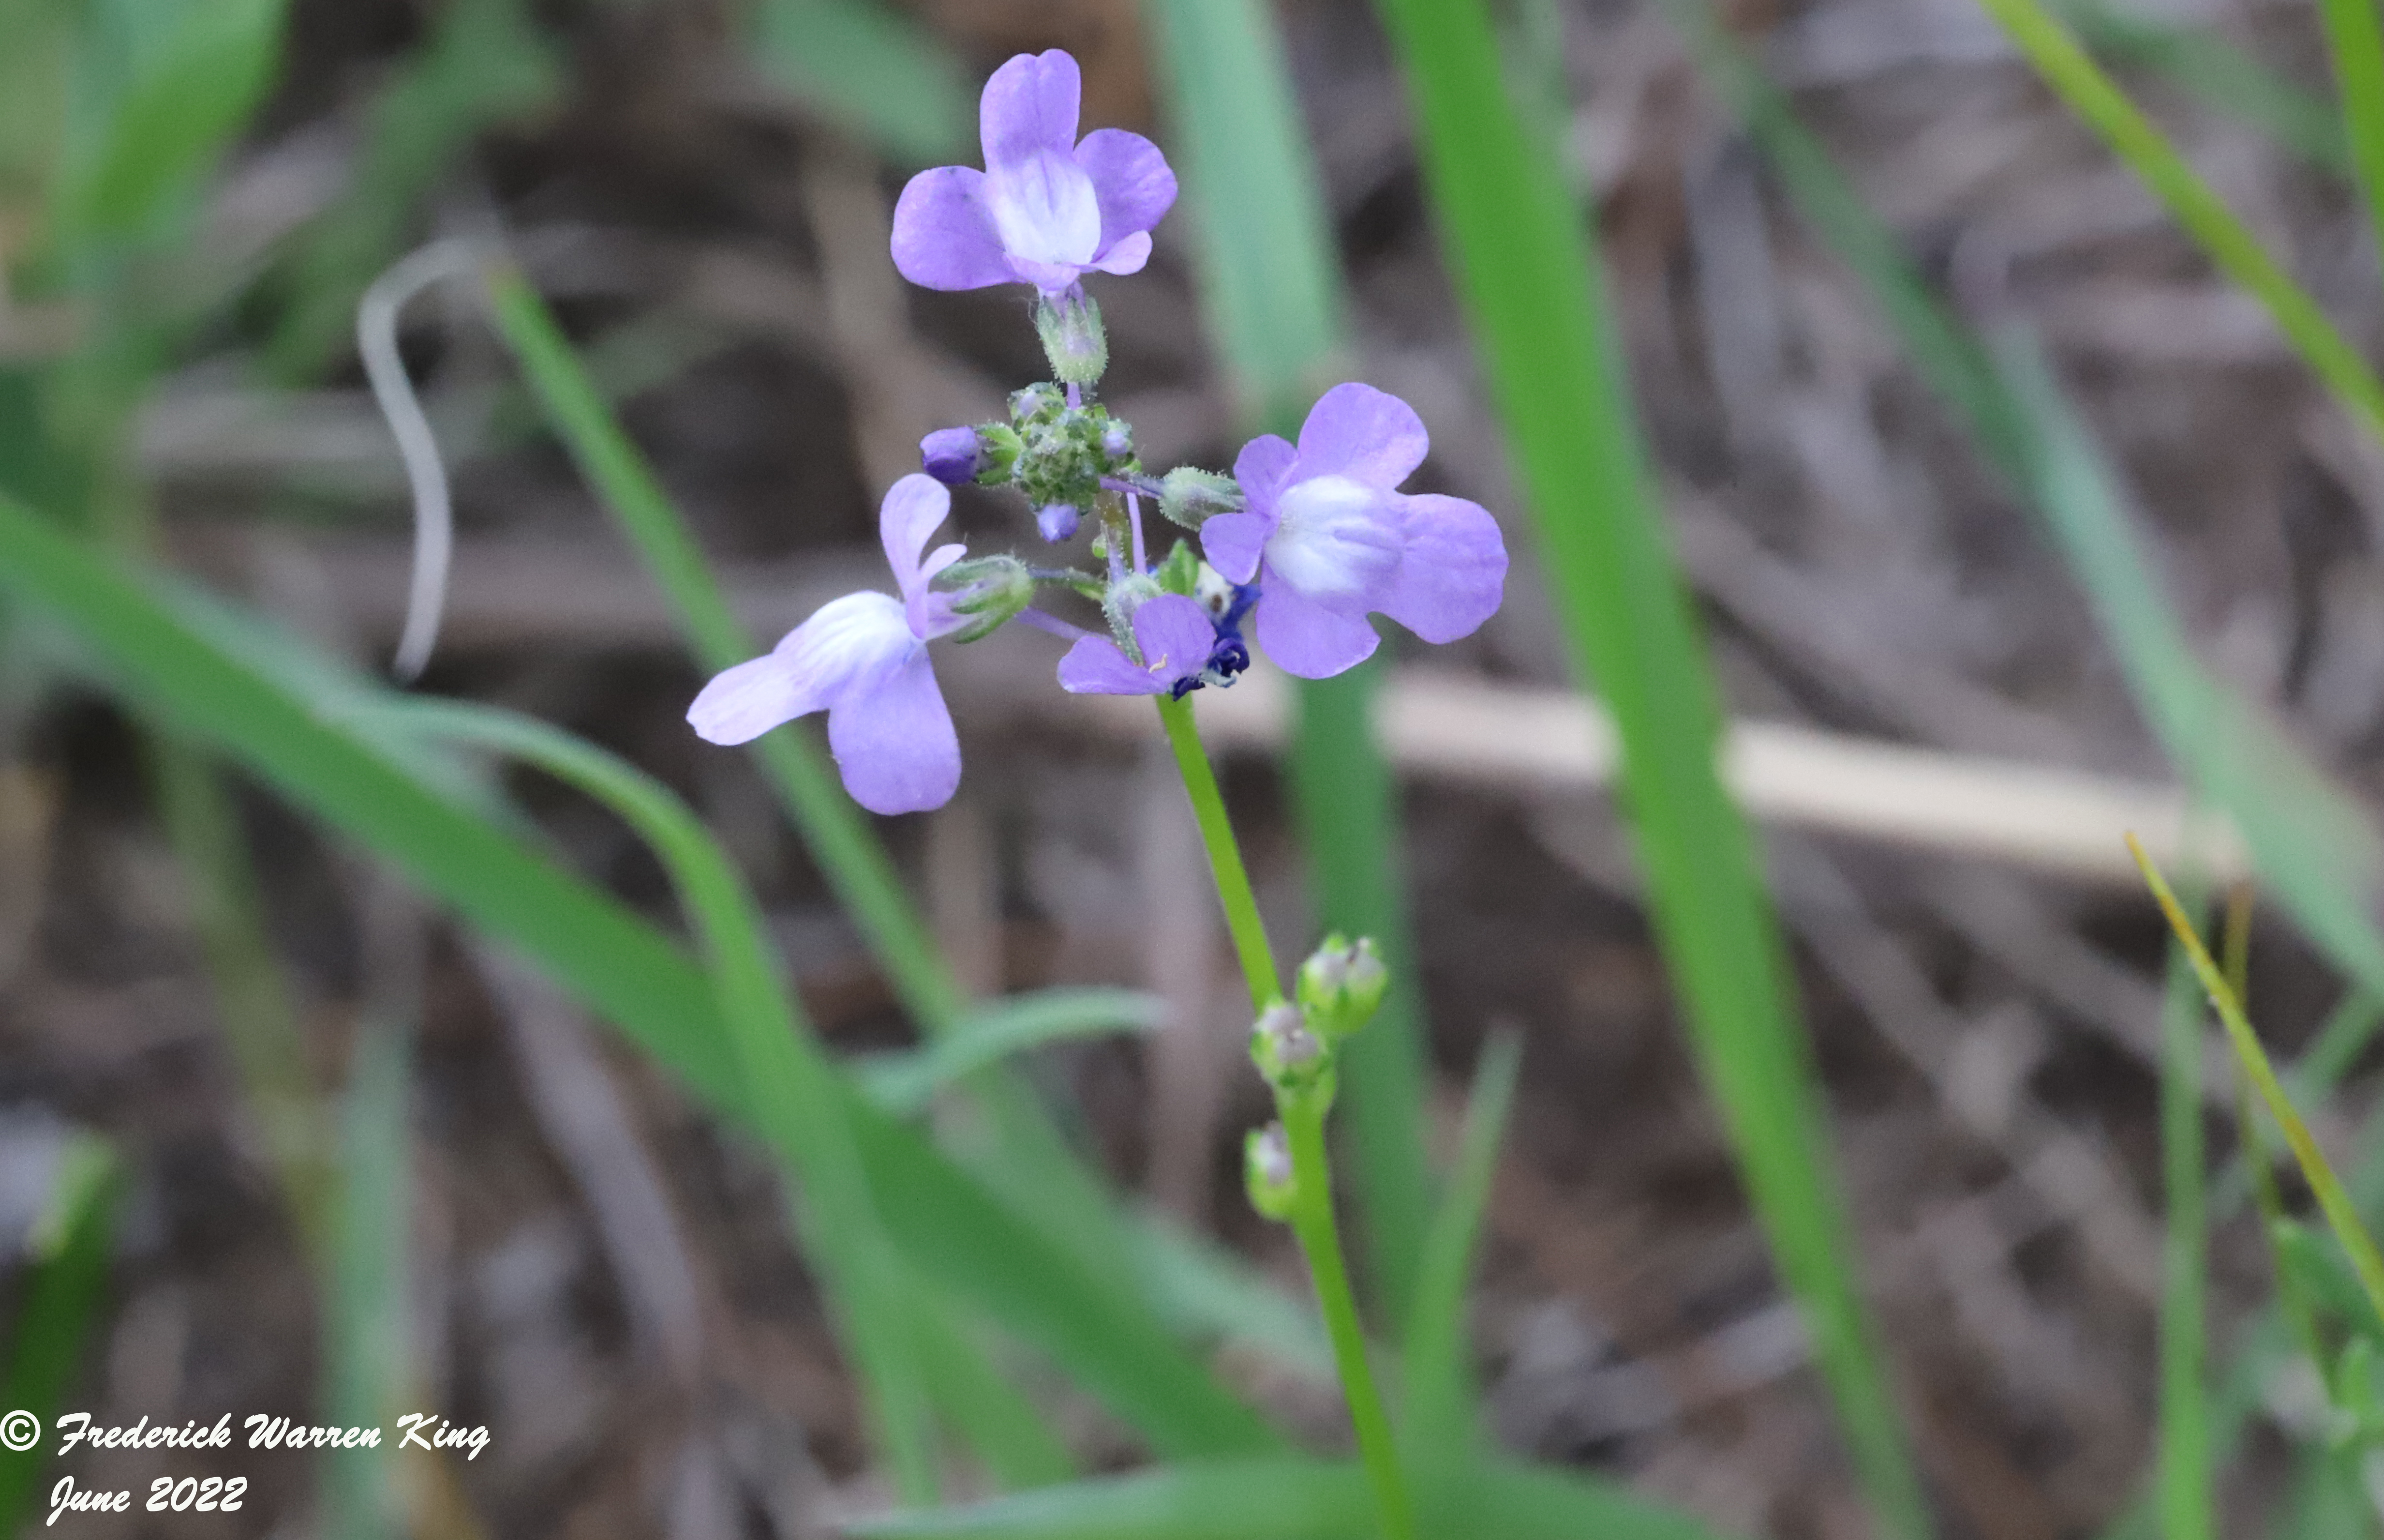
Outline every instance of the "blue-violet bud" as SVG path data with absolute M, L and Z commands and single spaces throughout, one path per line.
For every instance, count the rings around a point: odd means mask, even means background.
M 921 440 L 922 467 L 926 474 L 948 486 L 957 486 L 974 481 L 984 467 L 986 457 L 975 428 L 960 427 L 933 431 Z
M 1103 426 L 1100 441 L 1101 451 L 1113 463 L 1122 463 L 1131 459 L 1134 450 L 1132 430 L 1129 425 L 1112 417 Z
M 1081 516 L 1078 509 L 1071 504 L 1055 503 L 1045 506 L 1037 513 L 1037 526 L 1043 539 L 1051 544 L 1063 542 L 1074 537 L 1079 526 Z

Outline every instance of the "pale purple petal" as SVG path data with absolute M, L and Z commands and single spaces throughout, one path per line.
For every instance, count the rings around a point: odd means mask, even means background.
M 1312 407 L 1303 426 L 1298 441 L 1298 473 L 1302 478 L 1338 473 L 1385 490 L 1395 489 L 1422 464 L 1428 451 L 1428 435 L 1419 417 L 1402 400 L 1362 383 L 1348 382 L 1331 389 Z
M 1375 607 L 1428 642 L 1445 643 L 1471 633 L 1498 609 L 1509 563 L 1499 528 L 1487 510 L 1471 501 L 1436 494 L 1422 494 L 1402 499 L 1407 540 L 1393 590 Z
M 930 618 L 926 612 L 929 579 L 964 553 L 964 546 L 948 543 L 922 560 L 922 552 L 927 539 L 950 514 L 950 490 L 925 473 L 912 473 L 898 480 L 881 503 L 880 524 L 881 544 L 902 595 L 913 633 L 923 640 L 930 634 Z
M 710 680 L 690 706 L 687 718 L 700 737 L 714 744 L 733 745 L 746 743 L 775 727 L 820 706 L 808 688 L 810 682 L 796 672 L 786 660 L 775 652 L 731 666 Z
M 1160 149 L 1147 138 L 1126 130 L 1104 128 L 1088 134 L 1074 149 L 1074 159 L 1090 176 L 1098 196 L 1104 267 L 1111 271 L 1122 270 L 1107 267 L 1118 243 L 1131 235 L 1154 230 L 1177 198 L 1177 180 Z
M 924 643 L 913 641 L 912 651 L 893 667 L 881 669 L 851 685 L 829 708 L 828 742 L 849 793 L 865 809 L 886 815 L 939 808 L 952 797 L 961 776 L 961 759 L 956 734 Z
M 987 203 L 987 181 L 982 172 L 964 167 L 943 167 L 918 173 L 906 184 L 893 214 L 891 249 L 894 264 L 906 279 L 925 287 L 953 292 L 1012 282 L 1013 273 Z
M 1115 641 L 1107 637 L 1087 635 L 1076 640 L 1058 664 L 1058 678 L 1062 689 L 1072 693 L 1095 693 L 1111 695 L 1148 695 L 1164 692 L 1172 684 L 1132 662 Z
M 1283 488 L 1276 500 L 1277 527 L 1268 540 L 1265 553 L 1271 586 L 1289 585 L 1309 598 L 1347 614 L 1380 608 L 1394 585 L 1407 532 L 1397 495 L 1348 476 L 1339 474 L 1300 478 Z
M 1270 513 L 1280 487 L 1298 456 L 1293 444 L 1271 433 L 1251 440 L 1244 447 L 1236 460 L 1233 473 L 1253 512 Z
M 1099 270 L 1117 276 L 1127 276 L 1140 271 L 1147 264 L 1152 249 L 1151 238 L 1147 232 L 1136 232 L 1109 246 L 1091 266 Z
M 1147 601 L 1133 613 L 1132 629 L 1146 667 L 1169 682 L 1198 675 L 1206 665 L 1217 637 L 1207 610 L 1195 599 L 1178 594 L 1164 594 Z
M 1038 55 L 1016 55 L 997 69 L 985 85 L 980 103 L 981 142 L 987 170 L 1022 160 L 1041 149 L 1067 155 L 1075 146 L 1081 88 L 1078 64 L 1066 51 L 1055 49 Z
M 709 682 L 689 709 L 689 719 L 700 736 L 717 744 L 747 742 L 782 723 L 829 705 L 856 679 L 882 670 L 919 644 L 907 625 L 901 602 L 888 595 L 866 590 L 832 601 L 783 638 L 768 655 L 732 666 Z
M 1366 619 L 1339 615 L 1305 597 L 1285 583 L 1269 581 L 1259 602 L 1256 614 L 1257 639 L 1267 655 L 1286 672 L 1301 677 L 1321 678 L 1339 674 L 1370 657 L 1379 644 L 1379 637 Z
M 1247 512 L 1214 515 L 1201 523 L 1198 533 L 1206 559 L 1223 576 L 1234 583 L 1248 583 L 1257 572 L 1268 536 L 1273 531 L 1275 521 L 1270 515 Z

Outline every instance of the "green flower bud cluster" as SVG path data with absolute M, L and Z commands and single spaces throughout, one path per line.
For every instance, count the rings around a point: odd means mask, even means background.
M 1062 388 L 1048 382 L 1027 386 L 1010 396 L 1010 422 L 981 425 L 977 430 L 985 462 L 975 479 L 984 486 L 1015 485 L 1034 508 L 1063 503 L 1087 514 L 1095 509 L 1104 478 L 1123 478 L 1140 475 L 1130 428 L 1098 403 L 1070 406 Z
M 1362 938 L 1353 942 L 1335 933 L 1300 965 L 1295 986 L 1296 1001 L 1276 999 L 1260 1014 L 1251 1031 L 1250 1054 L 1254 1064 L 1273 1091 L 1279 1110 L 1320 1115 L 1330 1107 L 1335 1089 L 1335 1064 L 1340 1046 L 1376 1014 L 1388 985 L 1388 973 L 1372 940 Z M 1264 1144 L 1268 1136 L 1281 1136 L 1281 1125 L 1251 1134 L 1246 1148 L 1246 1174 L 1253 1204 L 1263 1216 L 1287 1218 L 1294 1190 L 1287 1149 L 1284 1150 L 1280 1179 L 1266 1174 L 1276 1168 L 1260 1162 L 1279 1147 Z
M 956 614 L 970 617 L 970 624 L 950 635 L 949 640 L 962 643 L 982 639 L 1034 602 L 1037 584 L 1026 564 L 1012 553 L 998 553 L 958 561 L 936 575 L 929 585 L 934 590 L 952 595 L 951 607 Z

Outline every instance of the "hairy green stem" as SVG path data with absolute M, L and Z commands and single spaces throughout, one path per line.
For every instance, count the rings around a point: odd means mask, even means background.
M 1229 929 L 1256 1012 L 1285 995 L 1238 846 L 1226 815 L 1221 791 L 1194 724 L 1191 705 L 1182 700 L 1160 699 L 1159 710 L 1200 830 Z
M 1395 1438 L 1367 1358 L 1363 1331 L 1345 1261 L 1333 1206 L 1330 1164 L 1324 1132 L 1330 1093 L 1314 1089 L 1277 1099 L 1292 1160 L 1295 1197 L 1290 1223 L 1308 1262 L 1366 1470 L 1373 1488 L 1385 1540 L 1414 1540 L 1415 1523 Z M 1157 702 L 1210 858 L 1215 883 L 1256 1012 L 1285 997 L 1255 896 L 1210 762 L 1198 738 L 1188 702 L 1161 698 Z
M 1324 1121 L 1330 1099 L 1313 1092 L 1279 1100 L 1291 1157 L 1295 1192 L 1291 1225 L 1309 1262 L 1363 1461 L 1372 1483 L 1385 1540 L 1412 1540 L 1417 1531 L 1394 1436 L 1368 1361 L 1363 1332 L 1351 1290 L 1335 1217 Z

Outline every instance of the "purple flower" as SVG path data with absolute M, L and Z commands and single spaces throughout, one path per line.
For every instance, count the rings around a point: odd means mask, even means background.
M 1195 599 L 1174 594 L 1161 594 L 1145 601 L 1134 613 L 1130 627 L 1142 661 L 1136 664 L 1111 638 L 1089 635 L 1078 640 L 1059 664 L 1059 681 L 1068 692 L 1122 695 L 1182 695 L 1201 685 L 1218 638 L 1209 611 Z
M 901 597 L 869 590 L 849 594 L 824 605 L 765 655 L 733 666 L 708 682 L 687 715 L 700 736 L 718 744 L 741 744 L 795 717 L 826 710 L 830 747 L 850 793 L 866 809 L 887 814 L 931 810 L 950 800 L 962 771 L 957 737 L 929 662 L 926 641 L 967 627 L 969 618 L 953 612 L 951 595 L 931 591 L 930 580 L 965 553 L 961 544 L 947 544 L 922 557 L 926 540 L 950 513 L 950 491 L 926 475 L 913 473 L 896 483 L 882 503 L 881 541 Z
M 897 268 L 913 282 L 933 289 L 960 291 L 1020 280 L 1053 296 L 1067 292 L 1087 269 L 1127 275 L 1141 270 L 1151 250 L 1149 235 L 1176 197 L 1176 180 L 1158 148 L 1140 135 L 1111 128 L 1076 139 L 1080 94 L 1079 67 L 1068 53 L 1015 56 L 989 78 L 981 99 L 981 134 L 986 169 L 941 167 L 913 176 L 900 198 L 893 218 L 892 253 Z
M 1366 615 L 1385 614 L 1431 643 L 1449 642 L 1476 629 L 1499 605 L 1508 562 L 1498 527 L 1485 509 L 1467 500 L 1434 494 L 1407 495 L 1396 491 L 1428 453 L 1428 436 L 1420 419 L 1403 401 L 1361 383 L 1345 383 L 1323 395 L 1306 418 L 1297 447 L 1272 434 L 1249 441 L 1236 461 L 1235 476 L 1248 502 L 1245 511 L 1212 515 L 1198 528 L 1207 559 L 1235 584 L 1258 581 L 1257 640 L 1275 663 L 1293 675 L 1316 678 L 1337 675 L 1371 656 L 1380 640 Z

